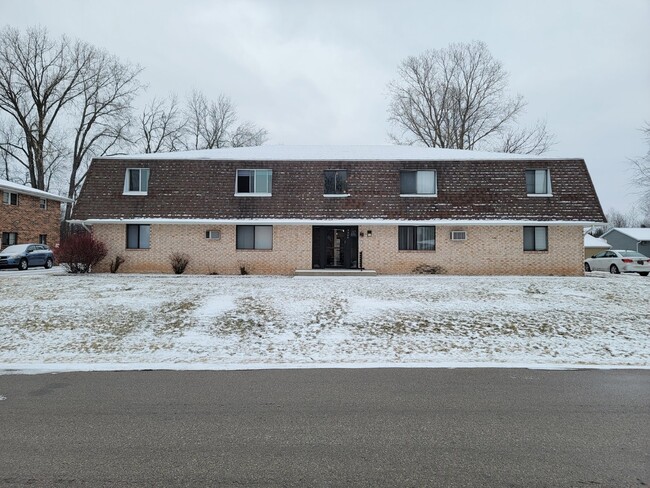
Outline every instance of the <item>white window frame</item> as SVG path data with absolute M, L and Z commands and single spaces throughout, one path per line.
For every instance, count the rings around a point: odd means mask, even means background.
M 467 231 L 463 230 L 454 230 L 450 232 L 450 239 L 453 241 L 466 241 L 467 239 Z M 460 238 L 459 235 L 463 235 Z
M 216 229 L 214 230 L 207 230 L 205 235 L 206 239 L 213 240 L 220 240 L 221 238 L 221 230 Z
M 438 186 L 437 169 L 421 169 L 417 170 L 401 169 L 400 172 L 400 197 L 432 198 L 438 197 Z M 415 193 L 401 193 L 402 181 L 402 173 L 416 173 L 416 190 L 417 186 L 418 173 L 433 173 L 434 177 L 434 193 L 417 193 L 417 189 Z
M 150 168 L 127 168 L 125 175 L 123 191 L 123 195 L 140 196 L 146 196 L 148 193 L 149 182 L 150 172 Z M 129 190 L 130 186 L 130 179 L 131 171 L 135 171 L 135 170 L 139 171 L 139 178 L 138 187 L 142 188 L 143 175 L 143 171 L 145 171 L 147 175 L 147 191 L 133 191 Z
M 549 169 L 526 169 L 526 175 L 530 171 L 534 171 L 537 175 L 537 172 L 545 172 L 546 176 L 547 192 L 545 193 L 528 193 L 527 182 L 526 180 L 526 185 L 527 197 L 553 197 L 552 188 L 551 177 L 551 173 Z
M 3 191 L 3 204 L 15 206 L 19 206 L 19 197 L 18 193 L 14 192 L 7 191 Z M 12 199 L 12 195 L 15 195 L 15 204 L 11 203 Z
M 45 210 L 47 210 L 48 204 L 48 200 L 45 198 L 40 198 L 39 201 L 39 208 Z
M 272 169 L 264 168 L 241 168 L 236 170 L 235 179 L 235 191 L 234 196 L 239 197 L 272 197 L 273 173 Z M 271 192 L 259 192 L 255 191 L 251 192 L 238 192 L 238 187 L 239 171 L 249 171 L 253 173 L 253 181 L 256 181 L 256 171 L 266 171 L 270 173 L 270 182 Z

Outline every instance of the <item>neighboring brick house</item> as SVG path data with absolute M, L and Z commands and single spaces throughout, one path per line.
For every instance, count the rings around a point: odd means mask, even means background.
M 401 146 L 263 146 L 93 159 L 73 214 L 73 221 L 89 228 L 109 246 L 109 255 L 99 268 L 103 270 L 118 253 L 126 260 L 120 269 L 127 272 L 171 272 L 169 254 L 179 251 L 190 255 L 189 273 L 239 274 L 241 269 L 260 274 L 293 274 L 296 270 L 331 268 L 371 269 L 381 273 L 411 273 L 418 265 L 430 265 L 450 274 L 508 274 L 581 275 L 583 271 L 583 227 L 603 223 L 605 219 L 584 160 Z
M 2 237 L 0 248 L 4 248 L 10 245 L 25 243 L 44 243 L 51 247 L 56 246 L 60 238 L 61 210 L 61 203 L 71 203 L 70 199 L 23 185 L 0 179 L 0 193 L 2 197 L 2 202 L 0 206 L 0 230 Z

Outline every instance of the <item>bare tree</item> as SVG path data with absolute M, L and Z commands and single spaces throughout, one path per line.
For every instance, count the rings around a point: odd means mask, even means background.
M 154 98 L 147 104 L 141 114 L 138 125 L 134 142 L 137 150 L 146 153 L 170 152 L 188 149 L 185 142 L 186 130 L 186 122 L 176 96 L 172 95 L 164 99 Z
M 634 208 L 630 209 L 626 214 L 622 212 L 612 208 L 606 213 L 607 221 L 607 228 L 614 228 L 637 227 L 640 221 L 637 210 Z
M 507 95 L 508 75 L 500 62 L 494 59 L 483 42 L 475 41 L 471 43 L 452 44 L 444 49 L 427 51 L 418 56 L 411 56 L 404 60 L 398 68 L 398 78 L 388 85 L 390 95 L 389 120 L 398 132 L 390 134 L 391 139 L 398 144 L 421 144 L 431 147 L 493 150 L 539 154 L 549 149 L 553 142 L 544 122 L 540 122 L 532 129 L 519 128 L 516 124 L 526 105 L 522 95 L 512 96 Z
M 208 149 L 226 147 L 237 147 L 261 145 L 267 140 L 267 131 L 247 121 L 237 125 L 237 118 L 236 109 L 230 98 L 222 94 L 216 101 L 209 101 L 201 92 L 194 90 L 188 99 L 186 110 L 188 133 L 188 146 L 194 149 Z
M 88 44 L 78 41 L 73 42 L 64 36 L 57 40 L 51 40 L 45 28 L 30 28 L 23 33 L 9 26 L 0 31 L 0 109 L 20 128 L 22 144 L 2 144 L 3 150 L 27 169 L 31 187 L 46 190 L 52 177 L 51 171 L 59 166 L 49 158 L 54 154 L 60 156 L 60 141 L 53 139 L 54 125 L 66 106 L 82 92 L 90 48 Z M 47 146 L 57 148 L 54 152 Z
M 92 157 L 101 156 L 118 152 L 121 144 L 128 139 L 128 130 L 131 123 L 132 102 L 134 97 L 142 87 L 137 78 L 143 69 L 124 62 L 103 50 L 93 49 L 89 54 L 89 60 L 81 94 L 73 100 L 71 115 L 75 121 L 74 138 L 67 194 L 69 198 L 74 199 L 86 175 L 89 162 Z M 65 219 L 70 218 L 72 208 L 67 205 Z
M 641 195 L 640 208 L 644 212 L 646 220 L 650 220 L 650 123 L 646 122 L 645 126 L 641 130 L 648 144 L 648 149 L 645 156 L 630 160 L 634 170 L 634 184 L 639 187 Z

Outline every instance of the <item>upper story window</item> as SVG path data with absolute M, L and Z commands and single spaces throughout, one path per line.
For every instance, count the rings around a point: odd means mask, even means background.
M 526 176 L 526 184 L 527 194 L 530 196 L 534 195 L 539 196 L 547 196 L 552 194 L 550 171 L 547 169 L 537 169 L 535 170 L 526 170 L 525 174 Z
M 7 191 L 3 192 L 3 204 L 12 205 L 18 205 L 18 193 L 6 192 Z
M 435 250 L 435 226 L 398 226 L 398 250 Z
M 124 184 L 124 194 L 146 195 L 148 191 L 148 183 L 150 171 L 149 168 L 128 168 L 126 172 Z
M 39 208 L 45 210 L 47 209 L 47 200 L 48 199 L 42 198 L 40 199 L 39 200 Z
M 427 170 L 407 171 L 400 171 L 400 194 L 403 196 L 437 196 L 437 176 L 435 170 Z
M 324 195 L 329 196 L 337 195 L 340 196 L 348 196 L 347 174 L 347 170 L 324 170 Z
M 548 251 L 548 227 L 544 226 L 524 226 L 523 230 L 524 232 L 524 251 Z
M 272 170 L 268 169 L 239 169 L 236 173 L 236 195 L 257 196 L 271 196 L 272 192 Z

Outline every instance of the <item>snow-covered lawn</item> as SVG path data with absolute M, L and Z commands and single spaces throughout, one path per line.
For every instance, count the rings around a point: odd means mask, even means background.
M 581 365 L 650 367 L 650 278 L 593 273 L 585 277 L 487 277 L 419 276 L 313 278 L 145 275 L 0 275 L 0 370 L 69 370 L 158 368 L 181 369 L 216 369 L 278 367 L 406 365 L 410 366 L 523 365 L 558 367 Z

